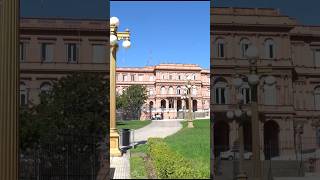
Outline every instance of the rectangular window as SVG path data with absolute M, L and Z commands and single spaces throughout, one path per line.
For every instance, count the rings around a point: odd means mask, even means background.
M 220 43 L 218 45 L 218 57 L 219 57 L 223 58 L 224 56 L 224 44 Z
M 131 81 L 135 81 L 135 75 L 131 75 Z
M 78 59 L 78 48 L 77 44 L 73 43 L 69 43 L 68 45 L 67 43 L 67 59 L 69 63 L 77 63 Z
M 53 44 L 46 43 L 42 43 L 41 46 L 41 61 L 44 62 L 52 62 L 53 60 Z
M 269 45 L 269 58 L 274 58 L 273 45 Z
M 315 51 L 314 49 L 314 59 L 315 67 L 320 67 L 320 49 L 316 49 Z
M 246 57 L 246 52 L 249 47 L 249 44 L 242 44 L 241 51 L 241 53 L 242 57 Z
M 26 50 L 25 52 L 26 47 L 26 43 L 20 42 L 19 52 L 20 50 L 19 54 L 20 60 L 21 62 L 25 61 L 25 56 Z
M 223 88 L 219 89 L 221 90 L 221 95 L 220 93 L 221 99 L 220 105 L 221 104 L 225 104 L 226 103 L 225 96 L 225 89 Z
M 103 45 L 94 45 L 92 46 L 93 48 L 93 63 L 102 63 L 106 62 L 106 47 Z

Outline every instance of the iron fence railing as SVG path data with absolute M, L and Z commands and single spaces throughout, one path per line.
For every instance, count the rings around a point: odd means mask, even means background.
M 34 147 L 21 151 L 20 159 L 19 180 L 97 180 L 98 174 L 102 172 L 100 168 L 104 168 L 104 172 L 107 176 L 108 167 L 104 166 L 100 166 L 106 161 L 106 148 L 101 148 L 95 136 L 79 136 L 75 137 L 72 135 L 65 135 L 61 137 L 63 140 L 59 142 L 43 142 Z

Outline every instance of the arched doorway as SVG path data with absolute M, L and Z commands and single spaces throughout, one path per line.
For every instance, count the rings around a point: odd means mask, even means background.
M 192 102 L 193 108 L 193 112 L 197 111 L 197 100 L 193 100 Z
M 244 149 L 247 151 L 252 152 L 252 130 L 251 121 L 247 120 L 245 121 L 244 121 L 243 125 L 243 129 L 244 145 Z
M 182 108 L 182 102 L 179 98 L 177 101 L 177 111 L 181 110 Z
M 264 147 L 265 159 L 268 160 L 273 157 L 278 156 L 279 156 L 279 131 L 280 131 L 278 123 L 274 121 L 270 120 L 264 124 Z
M 230 129 L 228 123 L 223 121 L 218 121 L 213 124 L 214 134 L 214 152 L 215 156 L 217 156 L 221 153 L 219 152 L 227 151 L 229 148 L 229 135 Z
M 161 100 L 161 108 L 166 108 L 166 100 L 162 99 L 164 100 Z

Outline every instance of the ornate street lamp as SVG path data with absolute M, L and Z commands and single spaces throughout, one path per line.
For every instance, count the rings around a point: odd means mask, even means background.
M 120 22 L 118 18 L 116 17 L 111 17 L 110 20 L 110 156 L 120 156 L 122 155 L 119 149 L 119 135 L 117 131 L 116 124 L 116 55 L 118 47 L 118 41 L 123 40 L 122 46 L 125 48 L 129 48 L 131 46 L 130 37 L 130 33 L 128 29 L 127 28 L 125 32 L 117 32 L 118 27 Z
M 185 85 L 185 92 L 184 92 L 186 97 L 188 98 L 189 109 L 188 114 L 189 114 L 188 123 L 188 128 L 192 128 L 194 127 L 193 123 L 192 112 L 192 95 L 191 90 L 192 86 L 191 82 L 191 78 L 189 75 L 187 78 L 187 81 Z
M 255 46 L 251 45 L 247 50 L 247 58 L 249 59 L 250 63 L 250 73 L 248 76 L 248 81 L 251 88 L 251 111 L 252 115 L 251 116 L 252 130 L 253 158 L 254 176 L 252 176 L 256 179 L 260 179 L 262 177 L 261 174 L 260 150 L 260 145 L 259 118 L 258 109 L 257 96 L 258 98 L 257 91 L 257 86 L 259 82 L 259 77 L 257 74 L 257 60 L 259 57 L 257 48 Z
M 247 180 L 248 177 L 247 176 L 243 169 L 244 155 L 244 137 L 243 132 L 244 134 L 243 128 L 243 124 L 246 117 L 251 115 L 251 111 L 245 111 L 242 109 L 243 101 L 244 103 L 244 98 L 242 94 L 241 94 L 239 90 L 243 83 L 243 81 L 242 79 L 238 77 L 233 80 L 233 86 L 236 88 L 237 92 L 236 96 L 237 104 L 237 108 L 232 111 L 228 111 L 226 114 L 227 118 L 231 120 L 236 120 L 237 124 L 238 122 L 239 130 L 238 134 L 239 140 L 239 171 L 237 176 L 236 177 L 237 180 Z

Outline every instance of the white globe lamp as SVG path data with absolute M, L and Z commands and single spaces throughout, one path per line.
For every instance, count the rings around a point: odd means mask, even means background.
M 113 26 L 114 26 L 118 27 L 120 22 L 118 18 L 116 17 L 111 17 L 110 20 L 110 25 Z

